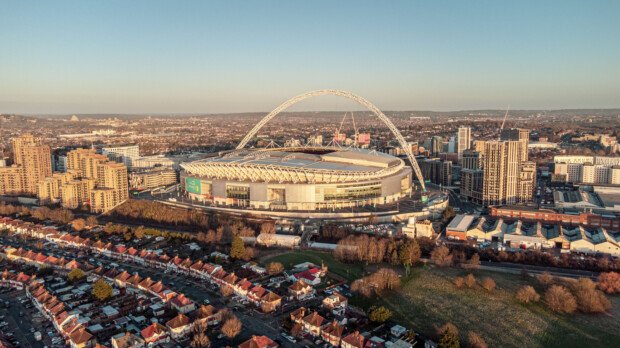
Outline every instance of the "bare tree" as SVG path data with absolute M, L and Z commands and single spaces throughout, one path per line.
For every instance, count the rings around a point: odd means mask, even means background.
M 234 315 L 232 316 L 226 320 L 222 326 L 221 331 L 224 335 L 230 339 L 232 339 L 238 335 L 241 331 L 242 325 L 241 321 L 236 317 Z
M 548 307 L 553 311 L 560 313 L 573 313 L 577 309 L 577 305 L 575 297 L 571 294 L 569 290 L 563 286 L 557 285 L 553 285 L 545 292 L 545 301 Z
M 431 253 L 431 260 L 438 266 L 443 267 L 448 266 L 452 264 L 452 255 L 450 254 L 450 250 L 445 246 L 442 245 L 434 249 Z
M 194 335 L 190 344 L 190 347 L 195 348 L 208 348 L 212 345 L 207 335 L 203 332 Z

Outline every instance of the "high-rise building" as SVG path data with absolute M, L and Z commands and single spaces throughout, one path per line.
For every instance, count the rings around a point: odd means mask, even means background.
M 463 151 L 461 159 L 461 165 L 463 169 L 472 169 L 476 170 L 478 169 L 482 169 L 482 157 L 480 152 L 468 149 L 468 150 Z
M 438 136 L 433 136 L 431 139 L 431 155 L 434 156 L 438 156 L 439 153 L 443 151 L 443 141 L 442 137 Z
M 41 139 L 30 134 L 26 134 L 12 139 L 11 140 L 14 157 L 14 164 L 21 167 L 21 191 L 24 193 L 33 194 L 37 194 L 38 184 L 39 180 L 52 175 L 51 150 L 49 146 L 41 144 Z
M 452 162 L 450 161 L 442 160 L 436 158 L 432 159 L 426 159 L 418 162 L 423 177 L 433 183 L 439 185 L 449 186 L 452 182 L 453 170 Z
M 24 192 L 23 181 L 24 174 L 23 171 L 23 167 L 16 165 L 5 167 L 0 167 L 0 194 L 5 194 L 14 195 L 19 194 Z
M 483 164 L 484 171 L 483 182 L 483 205 L 496 205 L 513 204 L 527 201 L 531 199 L 536 176 L 535 173 L 535 164 L 532 162 L 527 163 L 527 151 L 524 159 L 523 156 L 523 148 L 527 144 L 523 141 L 487 141 L 485 145 Z M 522 176 L 520 172 L 526 169 L 526 174 Z M 529 191 L 529 187 L 532 187 L 532 192 Z
M 484 172 L 483 170 L 479 169 L 467 169 L 463 168 L 461 171 L 461 182 L 460 195 L 469 201 L 478 204 L 482 204 Z
M 471 144 L 471 128 L 469 127 L 461 126 L 463 127 L 459 127 L 457 137 L 457 150 L 459 161 L 462 157 L 462 155 L 464 151 L 470 148 Z
M 506 141 L 520 141 L 524 143 L 524 147 L 522 147 L 521 153 L 523 160 L 527 160 L 528 152 L 529 139 L 529 135 L 530 131 L 526 129 L 516 128 L 509 129 L 503 129 L 500 135 L 500 139 Z

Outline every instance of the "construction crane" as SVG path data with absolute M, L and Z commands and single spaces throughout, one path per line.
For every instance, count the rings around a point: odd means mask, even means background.
M 510 106 L 510 104 L 507 109 L 500 128 L 498 136 L 498 141 L 501 140 L 501 134 L 505 125 L 506 120 L 509 112 Z

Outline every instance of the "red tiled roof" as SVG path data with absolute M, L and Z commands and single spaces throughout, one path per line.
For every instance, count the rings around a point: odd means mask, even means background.
M 266 336 L 255 336 L 253 335 L 250 339 L 242 343 L 237 347 L 242 348 L 273 348 L 278 347 L 278 344 L 276 343 L 268 337 Z

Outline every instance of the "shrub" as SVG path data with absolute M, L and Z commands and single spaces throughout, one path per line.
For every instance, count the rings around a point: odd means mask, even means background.
M 480 335 L 473 331 L 469 331 L 467 336 L 469 347 L 474 348 L 486 348 L 489 346 L 486 342 Z
M 459 348 L 460 344 L 459 333 L 457 327 L 453 324 L 448 322 L 438 329 L 439 338 L 438 347 L 443 348 Z
M 599 275 L 598 280 L 598 287 L 603 291 L 608 294 L 620 293 L 620 273 L 614 272 L 604 272 Z
M 496 287 L 496 283 L 493 279 L 489 277 L 485 277 L 481 282 L 481 286 L 488 291 L 493 291 Z
M 577 308 L 577 303 L 575 297 L 571 294 L 569 290 L 563 286 L 557 285 L 553 285 L 545 292 L 545 301 L 547 305 L 552 311 L 560 313 L 573 313 Z
M 516 296 L 517 300 L 522 303 L 526 303 L 536 302 L 540 300 L 540 296 L 532 286 L 527 285 L 522 287 L 517 291 Z
M 469 288 L 470 288 L 474 287 L 476 283 L 476 279 L 475 278 L 472 274 L 468 274 L 465 278 L 465 285 Z
M 538 281 L 543 285 L 546 286 L 553 284 L 554 278 L 550 273 L 546 272 L 543 273 L 537 276 Z
M 580 278 L 577 282 L 573 284 L 573 292 L 577 301 L 578 308 L 581 312 L 588 313 L 600 313 L 608 311 L 611 307 L 611 303 L 602 291 L 596 289 L 596 284 L 591 279 L 585 278 Z

